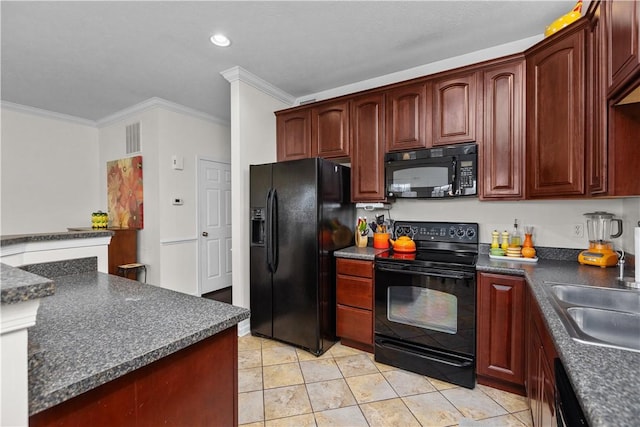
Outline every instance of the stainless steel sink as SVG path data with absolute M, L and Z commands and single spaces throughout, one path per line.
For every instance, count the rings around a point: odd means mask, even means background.
M 640 313 L 640 292 L 631 292 L 627 290 L 619 289 L 603 288 L 575 285 L 558 284 L 550 286 L 555 297 L 567 305 L 583 306 L 614 310 Z
M 580 285 L 556 283 L 547 283 L 550 287 L 551 301 L 568 333 L 574 340 L 588 344 L 617 348 L 633 351 L 640 352 L 640 292 L 633 290 L 594 287 Z
M 640 352 L 640 314 L 631 313 L 586 307 L 572 307 L 567 309 L 567 313 L 577 326 L 587 337 L 591 337 L 603 342 L 619 348 L 635 350 Z M 588 340 L 581 339 L 586 343 Z

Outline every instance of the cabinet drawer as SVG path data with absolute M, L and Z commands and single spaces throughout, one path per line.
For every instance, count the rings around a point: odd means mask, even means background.
M 342 274 L 371 278 L 373 277 L 373 263 L 370 261 L 355 260 L 351 259 L 337 258 L 337 273 Z
M 336 332 L 339 337 L 353 340 L 362 343 L 373 345 L 373 334 L 372 311 L 366 310 L 339 305 L 337 307 L 337 328 Z
M 359 308 L 371 310 L 373 309 L 373 288 L 371 279 L 338 274 L 337 279 L 337 288 L 336 295 L 338 304 L 346 305 Z

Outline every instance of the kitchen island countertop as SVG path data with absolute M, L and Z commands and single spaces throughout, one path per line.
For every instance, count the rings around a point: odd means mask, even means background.
M 56 286 L 55 294 L 42 300 L 35 325 L 29 332 L 29 347 L 38 351 L 32 357 L 39 360 L 35 364 L 30 359 L 29 382 L 29 414 L 37 413 L 167 356 L 233 326 L 249 317 L 248 309 L 189 295 L 94 271 L 53 278 Z
M 581 403 L 591 427 L 632 425 L 636 425 L 640 419 L 640 407 L 637 403 L 637 393 L 640 382 L 640 353 L 580 343 L 571 339 L 549 299 L 547 282 L 555 282 L 620 288 L 616 282 L 617 268 L 603 268 L 581 265 L 576 261 L 565 261 L 541 259 L 535 264 L 491 260 L 487 254 L 480 254 L 476 270 L 483 272 L 517 275 L 525 277 L 540 308 L 559 355 L 567 372 L 577 397 Z

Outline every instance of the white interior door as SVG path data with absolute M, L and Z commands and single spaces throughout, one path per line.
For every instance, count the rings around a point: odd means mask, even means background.
M 231 249 L 231 177 L 230 164 L 200 159 L 199 164 L 198 176 L 199 206 L 199 287 L 200 295 L 227 287 L 232 286 Z

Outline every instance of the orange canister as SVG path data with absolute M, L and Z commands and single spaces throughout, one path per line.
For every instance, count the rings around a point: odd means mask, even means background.
M 376 248 L 381 249 L 385 249 L 389 248 L 389 242 L 390 234 L 388 233 L 374 233 L 374 238 L 373 247 Z

